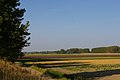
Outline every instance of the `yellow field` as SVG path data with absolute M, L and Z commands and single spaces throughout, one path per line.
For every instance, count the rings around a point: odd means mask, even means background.
M 98 60 L 72 60 L 58 61 L 47 61 L 43 62 L 45 61 L 41 62 L 27 62 L 27 64 L 50 64 L 61 63 L 65 64 L 63 63 L 76 63 L 89 64 L 120 64 L 120 59 L 108 59 L 100 60 L 102 59 Z

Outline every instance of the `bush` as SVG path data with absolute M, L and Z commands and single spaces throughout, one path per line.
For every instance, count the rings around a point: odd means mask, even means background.
M 47 70 L 45 69 L 43 69 L 39 67 L 32 65 L 31 68 L 40 72 L 43 73 Z
M 60 72 L 49 69 L 44 73 L 47 75 L 52 77 L 53 78 L 59 78 L 57 79 L 61 78 L 64 78 L 64 74 Z

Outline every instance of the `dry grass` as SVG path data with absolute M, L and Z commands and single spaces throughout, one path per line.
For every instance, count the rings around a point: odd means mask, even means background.
M 79 62 L 84 62 L 82 63 L 86 62 L 84 63 L 95 64 L 120 64 L 120 59 L 107 59 L 103 60 L 83 60 Z
M 38 74 L 37 75 L 35 71 L 33 74 L 33 71 L 25 68 L 24 69 L 16 65 L 9 62 L 8 62 L 1 60 L 0 61 L 0 80 L 40 80 L 40 76 Z

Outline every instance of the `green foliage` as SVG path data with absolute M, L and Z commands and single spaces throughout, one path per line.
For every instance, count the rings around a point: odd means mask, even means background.
M 82 49 L 80 48 L 70 48 L 72 49 L 68 49 L 66 50 L 62 49 L 58 51 L 54 52 L 57 53 L 64 53 L 62 54 L 66 53 L 68 54 L 77 53 L 90 53 L 90 52 L 89 48 Z
M 68 49 L 67 48 L 66 53 L 90 53 L 90 52 L 89 48 L 82 49 L 80 48 L 70 48 L 72 49 Z
M 106 53 L 106 47 L 101 47 L 97 48 L 93 48 L 91 51 L 91 53 Z
M 32 65 L 31 68 L 36 70 L 42 73 L 43 73 L 47 70 L 45 69 L 43 69 L 39 67 Z
M 90 51 L 93 53 L 120 53 L 120 47 L 118 46 L 111 46 L 107 47 L 102 47 L 94 48 Z
M 61 78 L 64 78 L 64 74 L 60 72 L 49 69 L 44 73 L 47 75 L 51 76 L 53 78 L 59 78 L 57 79 Z
M 62 48 L 59 52 L 58 50 L 58 53 L 65 53 L 67 52 L 63 49 Z
M 107 47 L 107 52 L 110 53 L 119 53 L 120 51 L 120 47 L 116 46 L 109 46 L 111 47 Z
M 55 53 L 62 54 L 74 54 L 78 53 L 76 54 L 81 53 L 120 53 L 120 47 L 118 46 L 110 46 L 106 47 L 100 47 L 92 48 L 91 50 L 88 48 L 72 48 L 65 50 L 66 49 L 61 49 L 57 51 L 49 51 L 35 52 L 29 52 L 27 53 L 26 51 L 26 54 L 51 54 Z
M 28 40 L 31 38 L 26 36 L 30 35 L 30 33 L 28 33 L 28 29 L 27 29 L 29 25 L 29 22 L 25 23 L 27 24 L 22 24 L 23 17 L 25 10 L 26 9 L 19 9 L 18 7 L 20 4 L 19 0 L 0 0 L 0 57 L 5 60 L 10 60 L 8 61 L 14 62 L 18 57 L 23 55 L 24 54 L 20 51 L 24 48 L 22 47 L 26 47 L 29 46 Z
M 90 52 L 89 48 L 84 48 L 86 49 L 79 49 L 79 53 L 90 53 Z

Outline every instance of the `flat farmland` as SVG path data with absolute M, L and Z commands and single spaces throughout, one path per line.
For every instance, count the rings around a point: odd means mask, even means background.
M 26 54 L 21 60 L 25 61 L 25 65 L 27 65 L 32 66 L 32 65 L 36 66 L 41 69 L 51 69 L 62 73 L 67 74 L 67 76 L 71 78 L 72 75 L 74 78 L 74 74 L 76 76 L 80 76 L 84 77 L 88 79 L 88 78 L 95 77 L 95 79 L 98 75 L 99 77 L 109 76 L 108 74 L 109 72 L 110 74 L 112 69 L 112 74 L 111 75 L 113 74 L 114 75 L 118 73 L 120 69 L 120 54 L 118 53 L 93 53 L 95 54 L 91 53 L 85 53 L 87 54 L 83 53 L 85 54 Z M 90 74 L 91 74 L 93 75 L 90 76 Z M 118 71 L 117 73 L 115 72 Z M 100 74 L 101 76 L 99 76 Z M 93 80 L 92 78 L 91 80 Z M 109 71 L 110 69 L 110 72 Z M 102 74 L 104 75 L 101 75 Z
M 59 58 L 57 59 L 62 58 L 119 58 L 120 57 L 120 53 L 82 53 L 80 54 L 24 54 L 26 55 L 22 58 L 27 58 L 25 59 L 29 58 L 27 59 L 34 58 Z
M 92 53 L 86 53 L 82 54 L 27 54 L 22 58 L 28 60 L 27 64 L 28 63 L 31 64 L 35 63 L 33 64 L 53 64 L 57 63 L 55 64 L 60 63 L 75 63 L 73 62 L 77 63 L 92 64 L 120 64 L 120 54 L 118 53 L 101 53 L 103 54 L 99 53 L 94 54 Z M 35 61 L 36 60 L 38 61 Z
M 74 63 L 81 64 L 79 63 L 86 64 L 97 64 L 95 65 L 100 64 L 120 64 L 120 59 L 106 59 L 104 60 L 71 60 L 57 61 L 48 61 L 34 62 L 27 62 L 27 64 L 39 64 L 43 65 L 47 64 L 48 66 L 48 64 L 52 65 L 53 63 L 53 65 L 56 64 L 62 64 L 71 63 L 71 66 L 73 62 Z

